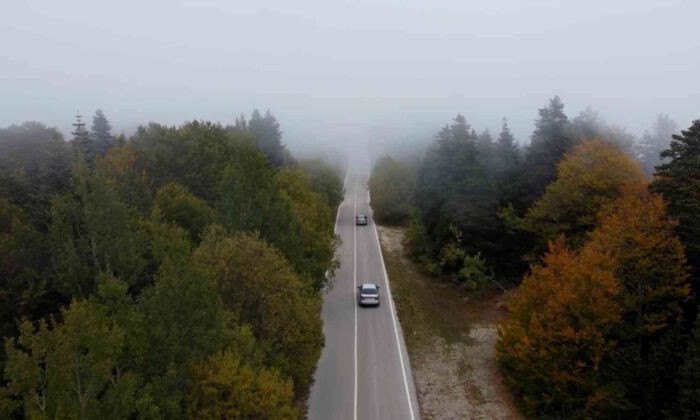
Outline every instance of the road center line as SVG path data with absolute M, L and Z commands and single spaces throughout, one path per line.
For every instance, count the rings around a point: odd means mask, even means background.
M 380 256 L 386 288 L 386 291 L 390 306 L 390 311 L 392 318 L 396 341 L 403 378 L 405 393 L 407 398 L 411 420 L 415 420 L 411 395 L 410 394 L 407 378 L 406 371 L 400 339 L 394 306 L 389 283 L 388 275 L 386 269 L 380 242 L 379 240 L 378 231 L 373 217 L 372 219 L 372 223 L 374 227 L 375 235 Z M 369 189 L 367 193 L 368 197 L 368 203 L 371 203 Z
M 354 420 L 357 420 L 358 398 L 358 331 L 357 304 L 354 297 L 352 301 L 354 309 L 354 401 L 353 416 Z M 355 177 L 354 194 L 354 205 L 353 226 L 353 233 L 354 237 L 353 242 L 353 262 L 354 266 L 353 275 L 353 298 L 357 291 L 357 227 L 355 222 L 355 218 L 357 215 L 357 177 Z

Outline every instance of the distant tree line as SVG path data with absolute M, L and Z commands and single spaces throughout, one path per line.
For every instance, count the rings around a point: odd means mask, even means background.
M 73 138 L 66 143 L 59 132 L 34 121 L 0 130 L 0 332 L 6 343 L 1 357 L 0 418 L 182 418 L 279 419 L 300 418 L 312 375 L 323 344 L 320 313 L 321 293 L 328 275 L 336 268 L 335 251 L 338 240 L 333 231 L 335 210 L 344 193 L 339 171 L 319 160 L 296 162 L 282 144 L 279 124 L 269 111 L 263 116 L 255 110 L 249 122 L 241 117 L 231 126 L 195 121 L 174 128 L 153 123 L 139 128 L 130 139 L 114 135 L 104 112 L 97 110 L 89 131 L 79 116 L 74 123 Z
M 551 418 L 696 418 L 700 408 L 700 323 L 697 319 L 700 285 L 700 120 L 678 134 L 674 121 L 662 114 L 639 141 L 619 127 L 606 123 L 590 108 L 570 120 L 559 97 L 554 97 L 540 111 L 528 147 L 519 148 L 505 122 L 496 141 L 487 130 L 479 133 L 460 115 L 438 132 L 421 162 L 396 162 L 388 156 L 377 161 L 370 183 L 373 210 L 380 221 L 406 224 L 408 252 L 430 273 L 452 279 L 473 288 L 497 278 L 520 286 L 509 293 L 509 319 L 502 325 L 497 346 L 498 360 L 508 384 L 517 392 L 527 416 Z M 402 217 L 385 218 L 398 211 Z

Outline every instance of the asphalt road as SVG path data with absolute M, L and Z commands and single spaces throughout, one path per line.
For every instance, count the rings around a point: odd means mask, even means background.
M 336 230 L 343 242 L 338 251 L 341 265 L 324 300 L 322 315 L 324 322 L 325 346 L 318 364 L 309 400 L 308 417 L 313 420 L 328 420 L 341 419 L 414 420 L 420 417 L 410 365 L 401 329 L 390 294 L 390 285 L 387 279 L 376 230 L 369 205 L 369 194 L 367 186 L 367 170 L 348 173 L 345 183 L 345 199 L 338 211 Z M 357 286 L 366 282 L 379 284 L 381 305 L 377 307 L 358 307 L 356 301 Z M 354 226 L 354 216 L 359 213 L 368 214 L 368 226 Z

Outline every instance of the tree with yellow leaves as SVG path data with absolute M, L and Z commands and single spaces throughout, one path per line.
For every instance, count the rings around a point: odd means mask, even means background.
M 294 394 L 291 380 L 284 380 L 277 371 L 264 368 L 259 368 L 246 364 L 233 351 L 225 351 L 214 354 L 202 363 L 195 364 L 192 370 L 192 383 L 186 399 L 186 414 L 189 419 L 256 419 L 283 420 L 300 418 L 299 412 L 294 405 Z
M 586 235 L 595 225 L 598 213 L 605 204 L 620 196 L 620 189 L 625 185 L 641 182 L 644 178 L 641 168 L 632 158 L 610 145 L 600 140 L 587 140 L 580 144 L 561 161 L 558 168 L 556 181 L 547 186 L 545 193 L 528 211 L 524 220 L 524 227 L 539 236 L 544 243 L 555 239 L 562 234 L 566 235 L 567 243 L 571 246 L 577 247 L 581 245 Z

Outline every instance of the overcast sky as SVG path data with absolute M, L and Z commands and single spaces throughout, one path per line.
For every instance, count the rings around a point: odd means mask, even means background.
M 606 118 L 638 134 L 650 125 L 658 113 L 667 113 L 684 128 L 700 115 L 700 0 L 672 0 L 409 0 L 393 1 L 275 0 L 97 1 L 53 0 L 39 1 L 3 1 L 0 7 L 0 127 L 35 119 L 68 132 L 76 110 L 88 115 L 101 106 L 118 131 L 132 131 L 135 126 L 152 120 L 173 125 L 192 118 L 228 122 L 241 112 L 270 108 L 279 119 L 292 150 L 306 144 L 361 140 L 378 141 L 380 136 L 400 138 L 433 131 L 460 111 L 475 128 L 498 131 L 502 116 L 507 116 L 519 140 L 527 140 L 538 110 L 553 94 L 561 95 L 570 118 L 590 104 Z

